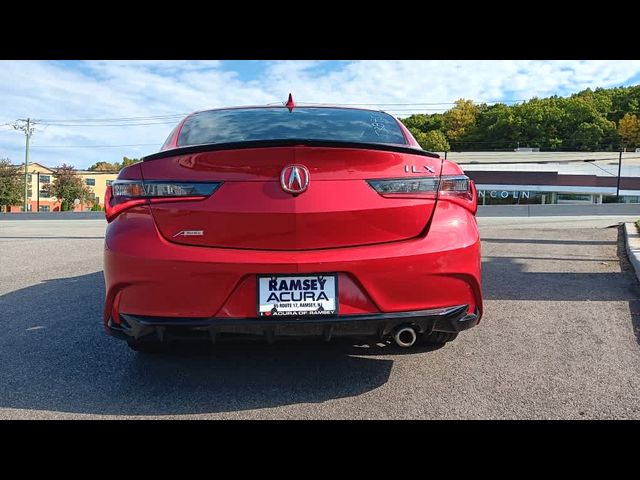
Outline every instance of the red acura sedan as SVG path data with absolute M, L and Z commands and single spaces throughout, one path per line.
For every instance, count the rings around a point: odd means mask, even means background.
M 230 108 L 202 111 L 187 116 L 170 135 L 159 152 L 123 169 L 107 192 L 104 267 L 106 286 L 104 321 L 107 333 L 124 340 L 136 351 L 156 351 L 176 339 L 262 338 L 269 342 L 286 337 L 313 336 L 326 341 L 339 336 L 410 347 L 417 343 L 445 343 L 479 322 L 482 312 L 479 233 L 476 220 L 477 198 L 475 187 L 456 164 L 423 150 L 399 120 L 383 111 L 321 106 L 297 106 L 290 100 L 286 105 Z

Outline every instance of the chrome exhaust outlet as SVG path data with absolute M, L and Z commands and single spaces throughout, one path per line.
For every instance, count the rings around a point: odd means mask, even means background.
M 405 326 L 406 327 L 401 327 L 395 330 L 393 334 L 393 338 L 395 342 L 399 347 L 408 348 L 414 345 L 417 339 L 417 334 L 413 327 Z

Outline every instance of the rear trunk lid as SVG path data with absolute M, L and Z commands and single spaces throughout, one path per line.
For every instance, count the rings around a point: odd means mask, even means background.
M 176 243 L 209 247 L 268 250 L 303 250 L 347 247 L 397 241 L 412 238 L 423 232 L 431 217 L 435 206 L 436 199 L 383 198 L 365 180 L 440 175 L 442 159 L 407 152 L 403 149 L 364 148 L 293 145 L 261 148 L 245 148 L 172 154 L 166 151 L 160 158 L 147 160 L 141 164 L 144 180 L 219 181 L 223 184 L 207 199 L 198 201 L 151 203 L 151 210 L 159 231 L 168 240 Z M 302 165 L 309 170 L 309 182 L 307 190 L 297 195 L 285 192 L 280 181 L 282 170 L 289 165 Z

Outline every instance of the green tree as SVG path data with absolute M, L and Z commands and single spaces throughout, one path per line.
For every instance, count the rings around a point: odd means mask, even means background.
M 439 152 L 450 151 L 450 146 L 445 135 L 442 131 L 438 130 L 432 130 L 425 133 L 423 132 L 419 132 L 414 136 L 423 149 L 434 152 Z
M 538 147 L 545 150 L 617 150 L 622 139 L 628 147 L 640 147 L 640 140 L 636 135 L 636 118 L 640 118 L 640 85 L 628 87 L 586 89 L 567 97 L 533 98 L 525 102 L 512 105 L 498 103 L 493 105 L 475 104 L 470 100 L 458 100 L 452 108 L 443 114 L 415 114 L 401 120 L 421 144 L 426 144 L 426 133 L 439 130 L 444 133 L 452 148 L 459 151 L 482 150 L 510 150 L 516 147 Z
M 117 163 L 112 163 L 101 161 L 92 165 L 88 170 L 93 171 L 101 171 L 116 172 L 120 170 L 120 164 L 116 162 Z
M 117 172 L 126 167 L 135 163 L 139 162 L 140 160 L 136 158 L 131 158 L 124 156 L 122 162 L 113 162 L 113 163 L 102 161 L 97 162 L 87 169 L 93 171 L 100 171 Z
M 73 166 L 65 164 L 54 169 L 54 180 L 50 183 L 44 185 L 43 190 L 47 192 L 50 196 L 55 197 L 61 201 L 61 210 L 64 211 L 72 210 L 76 199 L 83 203 L 88 203 L 92 201 L 94 197 L 93 192 L 83 183 L 82 178 L 78 176 Z
M 138 162 L 140 161 L 140 159 L 134 158 L 129 158 L 125 156 L 123 159 L 122 163 L 118 164 L 119 168 L 118 169 L 120 170 L 128 166 Z
M 20 167 L 14 166 L 11 163 L 8 159 L 0 159 L 0 211 L 4 211 L 8 209 L 9 206 L 21 204 L 24 198 L 24 176 L 20 171 Z
M 564 115 L 562 105 L 563 100 L 556 97 L 542 99 L 534 98 L 527 102 L 510 107 L 510 112 L 515 130 L 511 140 L 516 142 L 516 145 L 510 144 L 510 146 L 535 147 L 546 149 L 553 149 L 560 148 L 565 137 L 563 130 Z
M 461 138 L 460 148 L 466 150 L 482 150 L 509 149 L 515 147 L 520 139 L 519 126 L 515 115 L 513 109 L 505 104 L 500 103 L 488 107 L 478 115 L 474 129 Z
M 640 118 L 634 114 L 628 113 L 619 121 L 618 130 L 620 135 L 624 141 L 627 147 L 632 147 L 640 146 Z
M 409 130 L 417 132 L 420 131 L 425 133 L 432 130 L 444 130 L 445 127 L 443 114 L 436 113 L 431 115 L 423 114 L 415 114 L 401 120 Z

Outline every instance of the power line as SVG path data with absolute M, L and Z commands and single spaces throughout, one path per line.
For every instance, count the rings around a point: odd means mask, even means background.
M 158 143 L 144 143 L 140 144 L 133 144 L 111 145 L 35 145 L 30 148 L 50 149 L 54 149 L 59 148 L 63 149 L 82 148 L 114 148 L 127 147 L 150 146 L 156 146 L 161 145 Z
M 424 106 L 449 105 L 455 105 L 457 102 L 435 102 L 427 103 L 409 102 L 387 103 L 382 102 L 380 103 L 331 103 L 309 102 L 297 102 L 298 105 L 325 105 L 348 106 Z M 484 101 L 477 101 L 473 100 L 474 104 L 491 103 L 513 103 L 524 102 L 528 100 L 506 100 Z
M 151 116 L 129 117 L 101 118 L 59 119 L 39 119 L 40 122 L 45 122 L 49 123 L 54 122 L 109 122 L 130 121 L 128 120 L 135 121 L 152 120 L 186 116 L 189 113 L 178 113 L 174 114 L 170 114 Z
M 158 122 L 134 123 L 106 123 L 102 124 L 94 123 L 90 124 L 76 123 L 58 123 L 40 122 L 42 125 L 47 126 L 74 127 L 104 127 L 135 126 L 158 125 L 173 125 L 177 122 L 173 121 L 162 121 Z
M 614 176 L 616 175 L 603 168 L 594 162 L 585 162 L 588 163 L 610 175 Z M 630 159 L 633 159 L 635 157 L 630 157 Z
M 55 118 L 46 118 L 38 119 L 40 123 L 79 122 L 102 122 L 106 123 L 111 122 L 134 121 L 154 120 L 180 118 L 189 115 L 191 112 L 181 113 L 146 116 L 126 117 L 96 118 L 77 118 L 73 119 Z M 313 105 L 354 106 L 427 106 L 450 105 L 455 105 L 456 102 L 428 102 L 424 103 L 418 102 L 405 102 L 387 103 L 383 102 L 375 103 L 349 103 L 303 102 L 298 102 L 298 105 Z M 494 100 L 490 101 L 474 101 L 474 103 L 514 103 L 523 102 L 527 100 Z M 270 106 L 281 105 L 280 101 L 268 104 Z M 432 110 L 430 109 L 417 109 L 420 110 Z M 435 111 L 441 109 L 431 109 Z
M 87 118 L 46 118 L 36 120 L 43 123 L 96 122 L 96 123 L 125 122 L 137 122 L 151 120 L 182 118 L 193 112 L 187 112 L 181 113 L 141 116 L 123 117 Z M 414 107 L 431 106 L 454 105 L 457 103 L 449 101 L 445 102 L 384 102 L 372 103 L 366 102 L 358 103 L 352 102 L 346 103 L 334 102 L 336 103 L 320 102 L 296 102 L 301 106 L 310 106 L 314 105 L 323 106 L 397 106 Z M 479 101 L 473 100 L 474 104 L 478 105 L 483 104 L 494 104 L 498 103 L 509 104 L 527 102 L 534 99 L 518 99 L 514 100 L 489 100 Z M 394 109 L 393 111 L 414 111 L 443 110 L 441 109 L 426 109 L 416 108 L 414 109 Z M 272 106 L 281 105 L 280 101 L 265 105 Z M 621 111 L 616 110 L 607 113 L 616 113 Z

